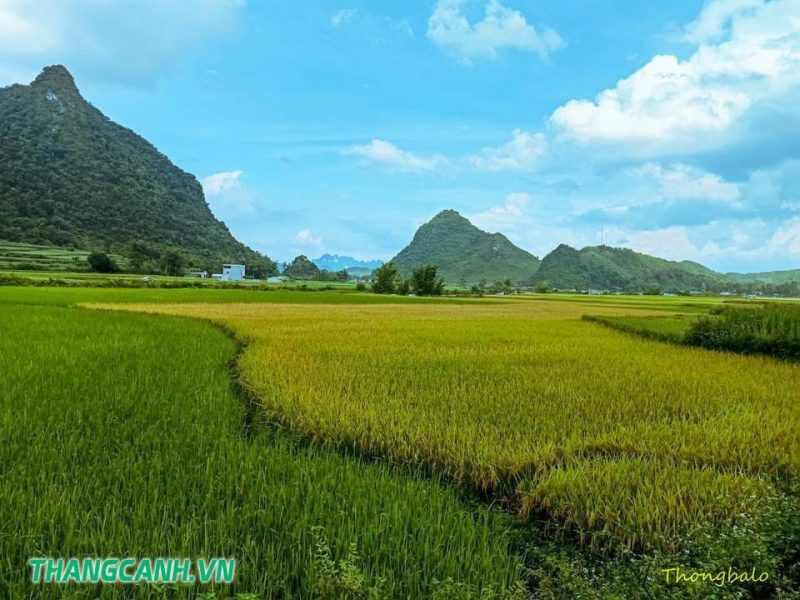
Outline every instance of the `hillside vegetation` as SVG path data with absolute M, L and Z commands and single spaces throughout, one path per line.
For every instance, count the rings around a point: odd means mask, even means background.
M 410 244 L 406 247 L 391 261 L 402 275 L 409 276 L 414 268 L 430 264 L 435 265 L 447 284 L 465 286 L 485 282 L 508 279 L 516 283 L 530 279 L 535 273 L 539 265 L 539 260 L 531 254 L 515 246 L 502 234 L 485 232 L 476 227 L 456 211 L 446 210 L 436 215 L 433 219 L 419 228 Z
M 579 251 L 563 243 L 544 258 L 533 281 L 539 284 L 548 285 L 562 289 L 625 291 L 643 291 L 654 286 L 665 291 L 704 290 L 724 282 L 723 276 L 699 264 L 690 261 L 676 262 L 639 253 L 629 249 L 601 246 L 585 247 Z
M 205 201 L 201 187 L 195 177 L 181 170 L 149 143 L 132 131 L 115 123 L 82 98 L 69 72 L 62 66 L 47 67 L 30 85 L 13 85 L 0 90 L 0 239 L 35 244 L 49 244 L 115 252 L 129 257 L 134 268 L 157 268 L 160 256 L 171 248 L 180 251 L 188 265 L 218 270 L 221 262 L 245 262 L 250 273 L 265 275 L 275 271 L 275 263 L 235 240 L 225 225 L 214 217 Z

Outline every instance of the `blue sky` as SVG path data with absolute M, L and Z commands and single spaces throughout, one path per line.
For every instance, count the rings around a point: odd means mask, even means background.
M 800 267 L 800 0 L 729 0 L 650 2 L 619 0 L 440 0 L 396 2 L 257 2 L 253 0 L 149 0 L 109 2 L 102 0 L 0 0 L 0 85 L 29 82 L 45 64 L 62 63 L 71 70 L 84 96 L 115 120 L 139 132 L 203 183 L 211 207 L 241 240 L 279 260 L 326 252 L 387 260 L 408 242 L 416 228 L 444 208 L 455 208 L 482 228 L 501 233 L 541 257 L 561 242 L 580 247 L 602 241 L 669 258 L 697 260 L 716 269 L 750 271 Z

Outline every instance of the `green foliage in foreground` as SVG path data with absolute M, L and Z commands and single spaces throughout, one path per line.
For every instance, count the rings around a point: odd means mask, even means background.
M 790 360 L 800 360 L 800 304 L 768 303 L 762 307 L 746 308 L 731 306 L 722 307 L 716 314 L 701 318 L 694 322 L 685 337 L 686 344 L 713 349 L 719 349 L 752 354 L 764 354 Z
M 730 305 L 714 307 L 709 315 L 699 316 L 678 314 L 667 317 L 611 316 L 612 317 L 586 315 L 582 319 L 603 324 L 615 329 L 649 339 L 701 347 L 714 350 L 722 350 L 750 354 L 761 354 L 789 360 L 800 360 L 800 304 L 780 303 L 768 303 L 763 305 Z
M 0 396 L 0 589 L 1 598 L 150 598 L 154 588 L 31 586 L 26 561 L 31 556 L 235 557 L 238 561 L 236 585 L 215 590 L 218 597 L 250 592 L 260 598 L 363 598 L 358 592 L 380 583 L 381 598 L 428 598 L 438 593 L 435 581 L 453 580 L 476 597 L 485 587 L 499 592 L 485 598 L 507 598 L 498 591 L 513 588 L 523 569 L 510 552 L 509 518 L 492 510 L 465 506 L 449 488 L 354 458 L 301 445 L 289 435 L 266 428 L 243 428 L 251 412 L 231 388 L 228 368 L 236 346 L 220 331 L 198 321 L 63 308 L 4 305 L 0 313 L 0 367 L 4 375 Z M 332 572 L 355 587 L 332 596 L 322 596 Z M 167 591 L 157 597 L 193 597 L 199 590 Z M 327 541 L 321 557 L 321 530 Z

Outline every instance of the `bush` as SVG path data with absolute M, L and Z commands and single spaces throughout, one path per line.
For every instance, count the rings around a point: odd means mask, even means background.
M 410 282 L 411 288 L 416 295 L 425 296 L 437 296 L 442 295 L 444 288 L 444 280 L 437 275 L 437 267 L 433 265 L 426 265 L 413 270 Z
M 800 306 L 784 304 L 767 304 L 760 308 L 751 308 L 725 307 L 714 315 L 710 315 L 697 320 L 688 331 L 684 340 L 688 345 L 752 354 L 764 354 L 790 360 L 800 360 Z
M 103 273 L 112 273 L 117 271 L 117 267 L 113 260 L 106 254 L 101 252 L 93 252 L 87 256 L 87 261 L 92 271 Z
M 397 268 L 391 263 L 386 263 L 374 271 L 373 275 L 372 292 L 380 294 L 391 294 L 395 293 L 397 274 Z

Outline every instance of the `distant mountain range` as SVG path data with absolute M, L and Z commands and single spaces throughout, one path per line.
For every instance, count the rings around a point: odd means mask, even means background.
M 206 202 L 200 185 L 194 176 L 181 170 L 147 141 L 132 131 L 115 123 L 82 98 L 70 73 L 62 66 L 46 67 L 30 85 L 14 85 L 0 89 L 0 239 L 38 244 L 72 245 L 85 249 L 115 252 L 130 258 L 132 264 L 157 263 L 160 255 L 170 250 L 179 251 L 188 266 L 218 270 L 223 262 L 242 262 L 248 265 L 248 273 L 265 276 L 275 272 L 275 264 L 267 257 L 257 253 L 235 239 L 225 225 L 214 217 Z
M 402 274 L 407 274 L 416 267 L 426 264 L 435 264 L 449 285 L 471 285 L 484 281 L 488 283 L 510 279 L 514 284 L 568 290 L 628 291 L 633 292 L 657 289 L 665 292 L 700 291 L 720 291 L 764 284 L 784 287 L 774 290 L 795 294 L 800 283 L 800 270 L 745 274 L 719 273 L 693 261 L 672 261 L 636 252 L 632 250 L 601 245 L 576 249 L 564 244 L 560 245 L 541 260 L 514 245 L 501 234 L 483 232 L 454 210 L 444 210 L 418 229 L 411 243 L 391 260 Z
M 510 279 L 515 282 L 530 280 L 539 268 L 539 258 L 514 245 L 502 234 L 482 231 L 454 210 L 444 210 L 418 229 L 412 241 L 391 261 L 401 274 L 408 275 L 415 267 L 425 264 L 435 264 L 447 283 L 454 285 L 466 285 Z
M 311 261 L 321 269 L 333 272 L 352 269 L 367 270 L 371 271 L 379 267 L 384 263 L 380 260 L 364 261 L 353 258 L 349 256 L 332 255 L 327 253 Z

